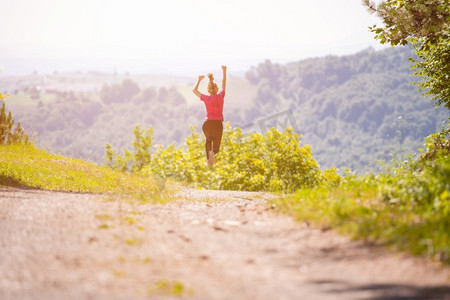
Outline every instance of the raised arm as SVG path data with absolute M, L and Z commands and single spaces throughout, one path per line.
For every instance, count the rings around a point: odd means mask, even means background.
M 200 98 L 201 97 L 201 93 L 198 90 L 199 85 L 200 83 L 205 77 L 204 75 L 200 75 L 198 78 L 198 79 L 192 91 L 193 91 L 193 92 L 196 96 Z
M 226 66 L 222 66 L 223 74 L 222 89 L 223 90 L 225 91 L 226 89 L 226 74 L 227 68 Z

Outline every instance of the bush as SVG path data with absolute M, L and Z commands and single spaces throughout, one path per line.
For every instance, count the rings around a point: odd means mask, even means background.
M 171 145 L 167 147 L 159 146 L 156 151 L 151 153 L 151 158 L 144 161 L 136 160 L 136 153 L 145 153 L 150 150 L 139 150 L 140 145 L 134 142 L 134 151 L 125 150 L 123 156 L 116 156 L 111 150 L 111 146 L 107 145 L 107 165 L 114 168 L 123 170 L 140 171 L 148 175 L 164 180 L 169 178 L 196 187 L 211 189 L 244 190 L 249 191 L 278 191 L 287 192 L 294 191 L 303 187 L 313 187 L 322 182 L 333 184 L 340 180 L 334 169 L 322 173 L 312 155 L 310 145 L 300 146 L 300 135 L 294 133 L 293 129 L 289 128 L 282 132 L 272 129 L 264 135 L 253 133 L 244 136 L 240 128 L 232 129 L 228 122 L 224 129 L 221 149 L 217 156 L 217 161 L 213 168 L 207 168 L 204 141 L 204 137 L 193 128 L 190 136 L 186 138 L 184 147 L 178 147 Z M 131 161 L 132 165 L 140 164 L 137 170 L 129 167 Z M 138 140 L 139 136 L 135 133 Z
M 195 131 L 186 140 L 186 151 L 172 146 L 165 149 L 161 149 L 154 154 L 152 161 L 147 171 L 162 177 L 167 176 L 194 186 L 212 189 L 240 190 L 253 191 L 281 191 L 286 192 L 293 191 L 302 187 L 309 187 L 317 185 L 321 180 L 321 173 L 318 165 L 312 156 L 310 145 L 300 147 L 300 135 L 296 134 L 289 128 L 282 132 L 272 129 L 264 135 L 254 133 L 244 136 L 240 128 L 232 129 L 227 122 L 224 131 L 221 150 L 217 156 L 217 162 L 211 170 L 206 165 L 206 159 L 203 136 Z

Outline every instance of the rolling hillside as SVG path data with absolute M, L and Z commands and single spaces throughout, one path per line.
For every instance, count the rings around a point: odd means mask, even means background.
M 419 95 L 416 87 L 410 84 L 412 80 L 408 57 L 412 55 L 411 49 L 404 47 L 380 51 L 366 50 L 353 55 L 313 58 L 282 65 L 266 61 L 249 70 L 244 77 L 229 77 L 224 116 L 232 125 L 243 127 L 247 131 L 265 132 L 262 122 L 278 119 L 278 123 L 272 123 L 280 128 L 291 125 L 302 134 L 302 142 L 312 146 L 314 156 L 323 168 L 335 167 L 362 170 L 376 167 L 377 160 L 389 160 L 394 152 L 416 152 L 425 136 L 438 130 L 449 115 L 445 109 L 436 109 L 424 98 Z M 7 107 L 30 133 L 35 133 L 38 145 L 55 152 L 102 163 L 105 143 L 111 143 L 116 149 L 130 145 L 132 138 L 132 130 L 135 125 L 155 127 L 155 142 L 166 145 L 173 142 L 181 144 L 189 134 L 191 124 L 200 129 L 204 116 L 204 106 L 190 91 L 198 74 L 193 74 L 192 78 L 148 75 L 89 73 L 72 73 L 40 75 L 35 73 L 25 77 L 0 77 L 0 90 L 11 95 L 6 101 Z M 199 90 L 206 91 L 205 81 Z M 220 82 L 220 74 L 217 70 L 216 80 Z

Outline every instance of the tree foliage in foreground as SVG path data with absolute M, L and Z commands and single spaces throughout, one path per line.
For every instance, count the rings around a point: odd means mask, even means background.
M 383 44 L 388 42 L 392 45 L 405 45 L 411 42 L 420 60 L 410 59 L 415 63 L 416 75 L 422 77 L 423 81 L 417 83 L 421 90 L 425 91 L 424 95 L 431 95 L 432 99 L 436 101 L 438 106 L 443 105 L 450 110 L 450 2 L 447 0 L 386 0 L 377 5 L 372 0 L 364 0 L 365 5 L 369 8 L 369 11 L 376 13 L 383 21 L 385 27 L 379 27 L 375 25 L 369 28 L 375 33 L 375 37 Z
M 122 154 L 116 155 L 110 145 L 106 145 L 106 164 L 111 167 L 125 171 L 138 172 L 164 180 L 169 178 L 192 186 L 210 189 L 244 190 L 251 191 L 281 191 L 285 192 L 294 191 L 303 187 L 312 187 L 325 182 L 333 184 L 339 181 L 339 177 L 333 168 L 322 173 L 314 159 L 309 145 L 300 146 L 300 135 L 295 133 L 291 127 L 282 132 L 272 129 L 263 135 L 255 133 L 244 135 L 240 128 L 232 129 L 228 123 L 224 131 L 221 150 L 217 156 L 217 161 L 212 169 L 207 167 L 205 155 L 204 137 L 193 129 L 191 134 L 185 141 L 185 147 L 177 147 L 172 144 L 167 147 L 157 146 L 156 151 L 152 152 L 148 143 L 142 142 L 142 136 L 151 139 L 152 129 L 147 130 L 136 127 L 134 131 L 135 137 L 133 144 L 133 150 L 124 149 Z

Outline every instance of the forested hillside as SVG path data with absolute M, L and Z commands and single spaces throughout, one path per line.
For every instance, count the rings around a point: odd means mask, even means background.
M 310 144 L 315 158 L 323 168 L 335 167 L 359 170 L 375 166 L 376 160 L 389 160 L 393 151 L 414 152 L 422 143 L 424 137 L 440 129 L 440 124 L 448 118 L 448 111 L 437 110 L 424 98 L 420 97 L 416 87 L 409 84 L 412 79 L 408 58 L 414 54 L 409 47 L 378 51 L 368 50 L 348 56 L 333 56 L 309 59 L 284 65 L 276 64 L 267 61 L 249 70 L 245 78 L 233 77 L 229 78 L 224 115 L 232 127 L 254 125 L 259 120 L 290 109 L 302 139 L 302 144 Z M 24 127 L 35 133 L 38 144 L 52 151 L 103 163 L 105 143 L 110 143 L 116 149 L 129 145 L 132 139 L 134 126 L 154 127 L 155 143 L 166 144 L 175 142 L 181 145 L 190 132 L 190 125 L 200 127 L 204 117 L 204 105 L 190 92 L 197 74 L 193 74 L 192 79 L 128 75 L 119 77 L 93 73 L 55 74 L 48 75 L 31 75 L 27 77 L 0 78 L 0 90 L 11 95 L 6 101 L 7 105 Z M 201 86 L 200 90 L 206 91 L 206 87 Z M 253 131 L 259 131 L 255 125 Z
M 422 142 L 424 137 L 440 129 L 441 124 L 450 116 L 445 109 L 436 110 L 429 101 L 419 95 L 416 87 L 409 83 L 417 78 L 411 76 L 409 57 L 413 55 L 410 47 L 398 47 L 376 52 L 371 50 L 364 51 L 351 56 L 315 58 L 285 65 L 273 64 L 268 61 L 248 71 L 246 75 L 247 79 L 257 86 L 257 96 L 254 100 L 256 108 L 252 117 L 262 117 L 274 111 L 274 107 L 288 106 L 293 110 L 297 124 L 305 142 L 312 145 L 314 154 L 323 167 L 347 167 L 353 169 L 362 169 L 370 166 L 374 168 L 377 160 L 388 160 L 394 152 L 414 153 Z

